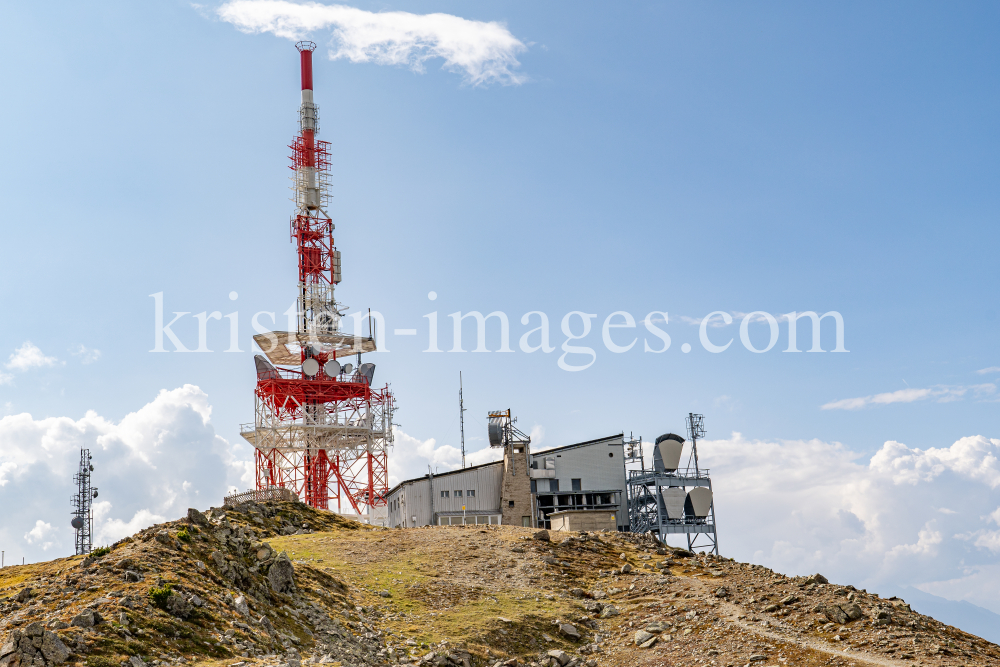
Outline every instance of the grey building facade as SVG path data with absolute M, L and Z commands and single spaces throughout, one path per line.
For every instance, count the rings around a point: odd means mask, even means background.
M 551 528 L 550 513 L 575 510 L 613 512 L 619 530 L 629 530 L 623 434 L 613 436 L 536 452 L 516 450 L 514 461 L 505 460 L 441 474 L 431 474 L 399 483 L 388 494 L 388 527 L 415 527 L 427 525 L 487 524 L 506 524 Z

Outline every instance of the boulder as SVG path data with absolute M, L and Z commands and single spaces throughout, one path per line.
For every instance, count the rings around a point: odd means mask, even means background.
M 602 608 L 600 615 L 600 618 L 607 618 L 620 615 L 620 611 L 613 605 L 607 605 Z
M 651 633 L 644 630 L 638 630 L 634 636 L 634 643 L 636 646 L 640 646 L 652 639 L 655 639 L 655 635 Z
M 856 603 L 847 603 L 849 604 L 840 605 L 841 609 L 846 613 L 850 620 L 856 620 L 865 616 L 862 610 Z
M 533 534 L 532 539 L 536 540 L 541 541 L 549 542 L 551 539 L 548 530 L 539 530 Z
M 560 665 L 565 665 L 570 662 L 571 658 L 565 651 L 559 650 L 551 650 L 547 652 L 547 657 L 557 660 Z
M 568 637 L 573 640 L 579 640 L 581 637 L 580 633 L 574 625 L 567 623 L 562 623 L 559 625 L 559 629 L 562 634 Z
M 23 632 L 26 636 L 34 638 L 42 636 L 44 632 L 44 625 L 41 621 L 36 621 L 26 626 Z
M 573 588 L 568 592 L 574 597 L 581 598 L 585 596 L 585 593 L 582 588 Z
M 234 608 L 243 616 L 249 616 L 250 612 L 245 596 L 241 595 L 236 597 L 233 603 Z
M 200 511 L 194 508 L 189 508 L 187 514 L 187 518 L 190 523 L 205 526 L 209 524 L 207 517 Z
M 268 560 L 273 555 L 273 551 L 271 547 L 266 542 L 258 548 L 256 552 L 256 556 L 257 560 L 262 561 Z
M 65 662 L 69 657 L 71 653 L 69 649 L 59 638 L 55 633 L 45 630 L 42 636 L 41 651 L 46 661 L 50 664 L 59 664 Z
M 286 554 L 282 553 L 268 570 L 267 578 L 273 590 L 279 593 L 287 593 L 295 590 L 294 573 L 294 568 Z
M 89 628 L 93 627 L 101 622 L 101 618 L 99 613 L 92 610 L 86 610 L 74 616 L 71 621 L 71 625 L 85 628 Z
M 831 622 L 843 625 L 848 622 L 849 618 L 847 614 L 838 606 L 834 605 L 830 605 L 824 608 L 823 612 L 827 619 Z
M 780 604 L 785 605 L 789 605 L 794 603 L 798 601 L 798 598 L 794 595 L 789 595 L 780 601 Z
M 627 563 L 620 568 L 620 573 L 625 574 L 630 573 L 633 569 L 631 564 Z
M 645 626 L 644 630 L 647 632 L 657 634 L 662 632 L 668 629 L 669 627 L 666 623 L 657 621 L 649 623 Z
M 123 578 L 126 583 L 135 583 L 140 582 L 144 580 L 144 575 L 134 571 L 130 570 L 126 570 Z
M 32 595 L 32 589 L 27 587 L 18 592 L 14 599 L 19 602 L 24 602 L 28 600 Z
M 157 532 L 155 536 L 155 540 L 163 544 L 170 545 L 173 543 L 173 539 L 170 534 L 166 529 L 164 529 Z
M 818 573 L 813 575 L 806 580 L 806 583 L 829 584 L 829 579 Z
M 137 656 L 131 656 L 128 660 L 128 667 L 147 667 L 146 663 L 142 659 L 141 657 Z
M 179 618 L 186 619 L 193 611 L 193 605 L 181 595 L 172 591 L 168 597 L 164 606 L 165 610 L 170 614 Z

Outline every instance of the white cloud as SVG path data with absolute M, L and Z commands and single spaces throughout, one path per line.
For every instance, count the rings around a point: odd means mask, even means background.
M 791 574 L 823 573 L 835 581 L 878 590 L 880 586 L 910 586 L 951 599 L 964 599 L 1000 613 L 1000 567 L 995 560 L 1000 548 L 1000 531 L 990 530 L 1000 523 L 1000 440 L 977 436 L 962 438 L 947 447 L 918 449 L 890 440 L 869 458 L 838 444 L 819 441 L 771 441 L 747 440 L 737 433 L 727 440 L 704 440 L 698 447 L 703 466 L 711 467 L 722 554 L 744 560 L 752 560 Z M 958 510 L 942 517 L 941 507 Z
M 399 11 L 371 12 L 344 5 L 326 5 L 315 2 L 296 3 L 283 0 L 232 0 L 219 7 L 218 16 L 247 33 L 269 32 L 291 40 L 305 39 L 317 31 L 331 31 L 330 59 L 347 59 L 355 63 L 371 62 L 382 65 L 405 65 L 418 72 L 424 71 L 425 62 L 434 58 L 444 59 L 443 69 L 455 72 L 463 72 L 467 81 L 475 85 L 494 83 L 519 84 L 525 81 L 524 75 L 514 71 L 520 64 L 515 56 L 528 48 L 501 23 L 470 20 L 444 13 L 416 14 Z
M 40 349 L 29 341 L 26 341 L 22 346 L 18 348 L 10 355 L 6 368 L 22 372 L 35 368 L 56 366 L 59 362 L 58 358 L 45 356 Z
M 0 385 L 9 384 L 13 383 L 13 375 L 7 374 L 0 372 Z
M 996 393 L 996 385 L 992 383 L 983 384 L 966 386 L 950 386 L 940 385 L 929 388 L 908 388 L 895 391 L 860 397 L 843 399 L 829 402 L 820 407 L 824 410 L 840 409 L 849 410 L 855 410 L 874 405 L 885 405 L 897 403 L 909 403 L 922 400 L 933 399 L 937 402 L 949 402 L 960 400 L 971 391 L 976 397 L 984 397 Z
M 99 360 L 101 356 L 101 351 L 97 349 L 92 349 L 88 348 L 82 344 L 80 344 L 71 351 L 73 355 L 81 358 L 81 363 L 85 364 L 85 365 L 93 363 Z
M 30 544 L 39 544 L 44 552 L 55 544 L 47 538 L 51 537 L 53 533 L 53 526 L 39 518 L 35 523 L 34 527 L 24 535 L 24 539 Z
M 220 504 L 230 485 L 249 486 L 254 478 L 247 445 L 232 445 L 216 434 L 210 422 L 211 410 L 207 397 L 198 387 L 187 385 L 177 389 L 161 391 L 151 402 L 114 423 L 91 411 L 78 420 L 66 417 L 36 419 L 25 413 L 0 418 L 0 507 L 19 507 L 19 512 L 7 514 L 0 528 L 0 542 L 11 545 L 7 554 L 21 556 L 15 550 L 19 545 L 29 561 L 53 556 L 42 553 L 52 545 L 70 550 L 74 533 L 69 524 L 68 490 L 83 447 L 91 450 L 94 465 L 93 484 L 100 489 L 100 501 L 95 503 L 95 545 L 108 544 L 152 523 L 184 516 L 188 507 L 204 508 Z M 51 529 L 39 528 L 38 519 Z
M 978 374 L 987 374 L 1000 372 L 1000 367 L 996 366 L 986 368 L 975 371 Z

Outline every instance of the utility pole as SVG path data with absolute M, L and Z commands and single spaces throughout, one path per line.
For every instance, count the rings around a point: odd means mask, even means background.
M 462 465 L 463 470 L 466 466 L 466 455 L 464 439 L 464 411 L 465 413 L 464 405 L 462 379 L 462 374 L 460 370 L 460 389 L 459 393 L 460 403 L 460 421 L 461 443 Z

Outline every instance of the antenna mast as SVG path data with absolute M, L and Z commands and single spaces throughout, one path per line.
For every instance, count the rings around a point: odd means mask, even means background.
M 706 433 L 704 425 L 704 414 L 699 414 L 689 413 L 687 421 L 687 428 L 689 437 L 692 443 L 692 455 L 694 460 L 696 477 L 699 473 L 699 467 L 697 449 L 697 439 L 705 437 Z
M 460 389 L 459 393 L 460 403 L 460 421 L 461 443 L 462 465 L 463 470 L 466 466 L 466 456 L 464 438 L 464 411 L 465 413 L 463 397 L 462 375 L 460 370 Z
M 93 517 L 92 502 L 98 495 L 98 489 L 91 486 L 91 474 L 94 470 L 89 449 L 81 449 L 81 456 L 78 471 L 74 476 L 74 481 L 78 487 L 77 494 L 71 499 L 74 509 L 71 524 L 75 531 L 75 555 L 82 555 L 90 553 L 92 549 Z

